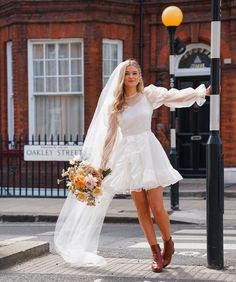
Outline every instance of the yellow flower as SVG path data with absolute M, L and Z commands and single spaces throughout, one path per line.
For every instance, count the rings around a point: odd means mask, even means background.
M 82 189 L 84 188 L 85 184 L 85 179 L 84 175 L 80 174 L 76 176 L 75 177 L 73 181 L 74 185 L 81 190 Z
M 79 192 L 76 196 L 76 197 L 79 201 L 83 201 L 82 202 L 86 200 L 86 195 L 83 193 Z
M 102 191 L 101 187 L 96 187 L 93 191 L 92 193 L 94 197 L 98 196 L 102 194 Z

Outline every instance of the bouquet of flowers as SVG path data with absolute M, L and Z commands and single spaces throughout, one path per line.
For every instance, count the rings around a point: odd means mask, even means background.
M 108 175 L 112 171 L 109 169 L 105 171 L 101 175 L 98 170 L 93 167 L 86 161 L 80 161 L 80 156 L 76 156 L 71 160 L 69 161 L 70 165 L 66 170 L 63 169 L 61 175 L 63 179 L 58 179 L 58 184 L 65 179 L 68 190 L 72 192 L 76 197 L 78 201 L 85 202 L 89 206 L 95 206 L 97 197 L 102 194 L 102 189 L 101 187 L 102 179 Z

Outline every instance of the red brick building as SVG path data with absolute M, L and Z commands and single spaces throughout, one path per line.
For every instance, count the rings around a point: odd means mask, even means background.
M 13 0 L 0 0 L 0 135 L 12 137 L 22 135 L 49 136 L 78 135 L 82 139 L 91 120 L 99 94 L 111 71 L 120 61 L 132 57 L 136 58 L 142 66 L 144 80 L 146 85 L 151 83 L 168 87 L 168 71 L 169 50 L 167 29 L 161 24 L 161 14 L 164 8 L 170 5 L 177 5 L 183 10 L 184 20 L 176 34 L 185 44 L 187 48 L 184 54 L 176 56 L 176 86 L 180 88 L 191 86 L 196 87 L 201 83 L 210 84 L 210 44 L 211 0 L 148 0 L 144 1 L 132 0 L 62 0 L 58 1 L 32 0 L 23 1 Z M 221 60 L 222 64 L 221 131 L 225 157 L 225 168 L 236 168 L 236 54 L 235 50 L 236 38 L 236 0 L 224 0 L 222 4 L 222 37 Z M 205 145 L 209 135 L 209 101 L 200 110 L 194 106 L 190 109 L 177 110 L 177 144 L 180 157 L 180 170 L 184 175 L 192 177 L 205 175 Z M 168 152 L 169 146 L 169 108 L 162 107 L 155 112 L 153 118 L 153 129 Z

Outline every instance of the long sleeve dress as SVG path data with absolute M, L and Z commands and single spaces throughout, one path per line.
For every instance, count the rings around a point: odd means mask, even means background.
M 145 88 L 143 93 L 138 93 L 132 96 L 126 98 L 126 106 L 124 110 L 117 115 L 110 115 L 109 127 L 103 153 L 101 165 L 102 169 L 108 167 L 112 169 L 112 173 L 108 177 L 104 179 L 103 189 L 111 189 L 117 193 L 125 193 L 135 191 L 139 191 L 143 189 L 147 190 L 161 186 L 166 187 L 182 179 L 182 176 L 172 167 L 167 156 L 160 143 L 151 130 L 151 122 L 153 110 L 163 105 L 176 108 L 189 107 L 196 102 L 200 107 L 205 101 L 206 89 L 204 85 L 200 85 L 197 89 L 189 88 L 181 90 L 173 89 L 167 90 L 166 88 L 150 85 Z M 122 138 L 113 151 L 114 143 L 119 130 Z
M 120 114 L 116 115 L 111 114 L 102 157 L 101 167 L 113 169 L 111 174 L 105 178 L 102 184 L 103 193 L 99 201 L 96 206 L 90 207 L 82 202 L 78 202 L 72 193 L 69 193 L 60 214 L 55 228 L 54 239 L 55 249 L 64 259 L 68 263 L 75 267 L 88 266 L 102 266 L 106 264 L 106 260 L 97 253 L 99 238 L 105 215 L 115 193 L 138 191 L 142 189 L 149 189 L 161 186 L 166 186 L 180 180 L 182 177 L 171 165 L 162 147 L 159 142 L 151 131 L 151 121 L 153 110 L 159 107 L 163 104 L 170 107 L 190 107 L 195 101 L 201 106 L 205 100 L 206 89 L 203 85 L 195 89 L 189 88 L 179 91 L 175 89 L 168 90 L 164 88 L 157 87 L 150 85 L 144 89 L 144 93 L 139 93 L 132 97 L 127 98 L 127 105 L 124 110 Z

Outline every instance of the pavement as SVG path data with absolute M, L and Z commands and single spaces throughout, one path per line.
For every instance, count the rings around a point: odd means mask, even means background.
M 59 213 L 64 203 L 65 199 L 61 198 L 10 198 L 2 197 L 0 200 L 0 222 L 56 222 Z M 164 197 L 165 206 L 169 214 L 171 223 L 184 223 L 206 225 L 206 183 L 204 179 L 184 179 L 180 184 L 179 190 L 180 194 L 179 203 L 180 209 L 176 211 L 170 210 L 170 188 L 165 188 Z M 8 240 L 0 242 L 0 269 L 4 269 L 16 266 L 21 262 L 36 258 L 49 253 L 49 242 L 32 241 L 23 239 L 19 242 L 12 242 Z M 203 281 L 207 277 L 206 281 L 236 281 L 236 268 L 232 267 L 220 273 L 219 271 L 207 269 L 203 266 L 172 266 L 173 270 L 172 274 L 169 272 L 165 275 L 160 276 L 166 281 Z M 105 280 L 96 280 L 99 281 L 144 281 L 139 280 L 138 271 L 144 271 L 147 261 L 139 262 L 139 268 L 137 268 L 137 261 L 125 259 L 115 260 L 109 259 L 107 268 L 99 272 Z M 123 197 L 118 195 L 113 200 L 106 215 L 105 222 L 120 223 L 131 223 L 138 222 L 137 215 L 134 205 L 130 196 Z M 236 226 L 236 183 L 225 184 L 225 199 L 224 226 Z M 121 266 L 128 265 L 132 268 L 127 267 L 127 272 L 132 273 L 130 269 L 135 270 L 135 280 L 115 280 L 115 278 L 110 279 L 110 270 L 112 269 L 112 277 L 121 277 L 121 273 L 116 273 L 117 265 Z M 158 281 L 156 276 L 146 274 L 148 281 Z M 76 273 L 81 275 L 85 274 L 84 269 Z M 202 280 L 190 280 L 190 271 L 191 273 L 191 279 L 197 279 L 201 276 Z M 74 281 L 93 281 L 84 279 Z M 55 254 L 49 254 L 53 256 L 55 260 Z M 211 274 L 215 279 L 211 280 Z M 0 282 L 1 280 L 1 272 L 0 270 Z M 66 280 L 56 280 L 59 281 L 68 281 Z M 126 278 L 131 276 L 127 274 Z

